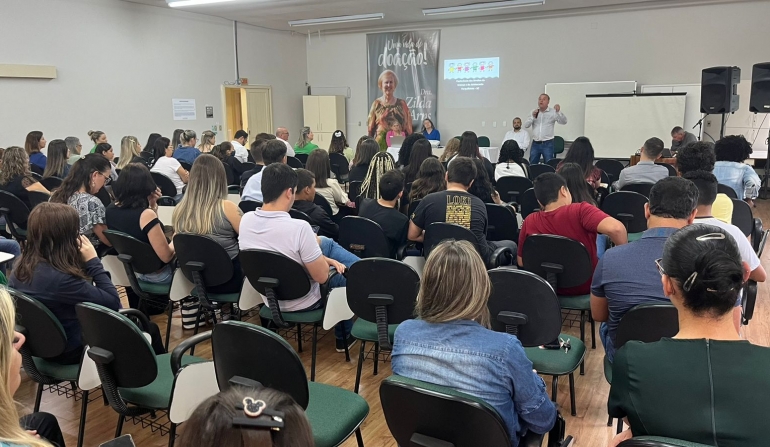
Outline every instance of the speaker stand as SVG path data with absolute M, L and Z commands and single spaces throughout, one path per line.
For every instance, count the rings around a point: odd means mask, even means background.
M 720 138 L 720 139 L 724 138 L 725 134 L 726 123 L 725 118 L 726 113 L 722 113 L 721 116 Z
M 767 193 L 770 188 L 770 128 L 768 131 L 768 139 L 766 140 L 768 148 L 768 152 L 767 152 L 762 180 L 760 185 L 758 197 L 761 199 L 767 199 Z

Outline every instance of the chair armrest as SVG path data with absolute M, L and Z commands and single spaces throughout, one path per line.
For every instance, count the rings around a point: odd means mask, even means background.
M 409 245 L 408 241 L 407 243 L 401 245 L 397 247 L 396 252 L 396 259 L 399 260 L 403 260 L 406 256 Z
M 173 197 L 165 196 L 161 196 L 161 197 L 157 199 L 157 204 L 160 206 L 175 206 L 176 202 Z
M 410 439 L 410 445 L 420 447 L 455 447 L 452 443 L 428 436 L 418 433 L 414 433 Z
M 146 315 L 140 311 L 132 308 L 126 309 L 120 309 L 119 312 L 121 314 L 128 317 L 133 320 L 134 319 L 139 322 L 138 327 L 144 332 L 149 332 L 150 322 Z
M 320 291 L 324 306 L 325 307 L 328 296 L 331 291 L 331 289 L 329 285 L 332 278 L 340 274 L 334 267 L 331 267 L 326 282 L 320 285 Z
M 489 265 L 495 267 L 500 267 L 500 260 L 501 256 L 506 254 L 510 255 L 513 260 L 516 255 L 510 247 L 500 247 L 495 249 L 490 257 L 489 261 Z
M 753 316 L 757 294 L 757 281 L 749 280 L 743 290 L 742 304 L 742 324 L 747 325 Z
M 526 435 L 520 439 L 519 447 L 541 447 L 545 438 L 545 434 L 538 434 L 531 431 L 528 431 Z
M 200 333 L 184 340 L 172 351 L 171 358 L 171 367 L 174 374 L 181 368 L 181 361 L 184 353 L 195 346 L 199 343 L 210 339 L 213 331 L 208 331 L 206 332 Z

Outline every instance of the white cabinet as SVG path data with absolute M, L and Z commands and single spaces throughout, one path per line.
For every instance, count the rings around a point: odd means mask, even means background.
M 304 126 L 310 127 L 314 134 L 314 143 L 321 148 L 328 150 L 331 140 L 333 132 L 337 130 L 344 130 L 346 125 L 345 102 L 345 96 L 303 96 Z

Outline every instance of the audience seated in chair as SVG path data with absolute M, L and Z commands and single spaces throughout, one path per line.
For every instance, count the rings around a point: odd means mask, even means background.
M 450 165 L 446 176 L 447 190 L 430 194 L 421 200 L 411 219 L 409 226 L 408 239 L 417 242 L 424 242 L 424 231 L 431 223 L 442 222 L 460 225 L 470 230 L 474 234 L 483 259 L 490 259 L 496 249 L 502 247 L 509 247 L 513 250 L 517 249 L 514 241 L 487 241 L 486 236 L 488 221 L 487 213 L 485 204 L 477 197 L 468 192 L 477 176 L 477 166 L 471 158 L 461 156 L 454 159 Z
M 760 178 L 752 166 L 744 164 L 753 152 L 752 146 L 743 135 L 731 135 L 723 138 L 716 142 L 714 149 L 717 160 L 713 171 L 719 183 L 729 186 L 735 191 L 739 199 L 745 199 L 750 202 L 757 198 L 761 184 Z
M 646 140 L 640 151 L 640 161 L 634 166 L 628 166 L 621 171 L 619 178 L 613 186 L 617 190 L 622 189 L 626 184 L 649 183 L 655 183 L 664 178 L 669 176 L 668 169 L 664 166 L 655 164 L 655 161 L 659 159 L 664 149 L 664 142 L 658 138 L 654 137 Z
M 522 266 L 522 255 L 524 242 L 528 236 L 536 234 L 549 234 L 563 236 L 581 243 L 585 246 L 590 256 L 593 268 L 597 263 L 597 234 L 606 234 L 615 245 L 622 245 L 627 243 L 627 234 L 624 225 L 619 221 L 609 216 L 594 206 L 585 202 L 577 203 L 572 203 L 572 197 L 563 177 L 555 173 L 544 173 L 537 177 L 534 183 L 534 189 L 538 202 L 543 206 L 543 211 L 531 214 L 525 219 L 520 230 L 518 258 L 518 265 Z M 589 294 L 591 279 L 581 286 L 557 290 L 557 294 L 572 296 Z
M 494 178 L 496 182 L 500 177 L 511 176 L 529 178 L 529 173 L 528 168 L 524 160 L 524 152 L 515 140 L 508 140 L 503 143 L 500 152 L 498 162 L 495 168 L 495 173 Z
M 147 161 L 141 157 L 142 147 L 138 140 L 135 136 L 124 136 L 121 141 L 119 160 L 116 168 L 120 170 L 130 163 L 141 163 L 147 165 Z M 100 143 L 91 151 L 95 154 Z
M 192 414 L 185 424 L 185 429 L 179 440 L 179 445 L 184 446 L 200 445 L 205 446 L 262 446 L 281 447 L 312 446 L 314 442 L 312 429 L 303 409 L 287 394 L 270 388 L 234 386 L 225 391 L 222 391 L 202 402 Z M 233 424 L 236 419 L 248 421 L 242 424 Z M 244 407 L 245 401 L 256 407 Z M 261 412 L 261 416 L 255 416 L 255 410 Z
M 338 223 L 343 216 L 354 214 L 355 203 L 349 200 L 347 194 L 340 185 L 337 179 L 331 178 L 331 168 L 328 151 L 321 149 L 315 149 L 309 154 L 305 169 L 313 173 L 316 185 L 316 192 L 328 202 L 331 208 L 333 216 Z
M 770 379 L 766 373 L 770 367 L 770 349 L 753 345 L 742 339 L 734 329 L 732 314 L 739 292 L 749 277 L 749 268 L 729 232 L 712 225 L 690 225 L 674 233 L 665 244 L 662 259 L 656 262 L 662 278 L 664 292 L 678 310 L 680 332 L 673 338 L 666 338 L 654 343 L 629 342 L 615 353 L 608 409 L 611 417 L 626 417 L 631 427 L 616 437 L 611 446 L 633 436 L 657 436 L 675 438 L 702 444 L 726 446 L 758 446 L 767 444 L 766 428 L 756 418 L 768 404 L 764 390 L 770 389 Z
M 311 279 L 311 291 L 304 297 L 294 300 L 280 301 L 281 310 L 291 311 L 314 310 L 322 306 L 320 284 L 327 282 L 330 267 L 334 267 L 340 275 L 334 275 L 329 284 L 330 288 L 345 287 L 346 279 L 341 275 L 346 269 L 359 259 L 328 238 L 316 236 L 307 222 L 291 218 L 288 212 L 294 202 L 298 180 L 297 173 L 287 165 L 280 163 L 272 163 L 261 170 L 261 186 L 265 204 L 261 208 L 244 216 L 239 239 L 240 250 L 256 249 L 273 251 L 284 255 L 303 265 Z M 349 320 L 335 327 L 338 352 L 345 352 L 345 341 L 349 348 L 356 341 L 349 335 L 353 322 Z M 285 146 L 279 143 L 284 150 Z
M 46 145 L 46 140 L 43 136 L 43 133 L 39 131 L 32 131 L 28 133 L 25 142 L 25 150 L 29 158 L 30 163 L 40 170 L 41 175 L 46 166 L 47 162 L 47 156 L 41 152 L 44 149 Z
M 419 139 L 413 144 L 410 156 L 409 164 L 402 169 L 405 177 L 405 184 L 413 183 L 417 179 L 419 171 L 424 160 L 429 158 L 433 158 L 432 153 L 432 147 L 430 143 L 427 139 Z
M 339 227 L 321 207 L 313 202 L 316 193 L 315 182 L 315 177 L 312 172 L 305 169 L 296 169 L 298 180 L 296 195 L 292 208 L 300 211 L 306 214 L 311 220 L 311 225 L 319 227 L 318 235 L 328 237 L 336 240 L 339 235 Z
M 195 162 L 190 172 L 190 180 L 184 198 L 173 210 L 172 225 L 176 233 L 189 233 L 207 236 L 219 243 L 227 252 L 233 264 L 233 276 L 228 282 L 207 288 L 207 292 L 214 294 L 226 294 L 240 292 L 243 281 L 243 275 L 239 259 L 238 238 L 242 213 L 238 206 L 227 199 L 227 183 L 224 167 L 220 160 L 209 154 L 202 154 Z
M 106 223 L 109 229 L 124 233 L 152 246 L 159 259 L 167 264 L 159 271 L 148 274 L 137 274 L 138 278 L 149 283 L 170 284 L 173 277 L 174 269 L 170 262 L 174 259 L 175 255 L 173 244 L 168 242 L 157 214 L 158 206 L 156 202 L 161 195 L 148 169 L 143 164 L 133 163 L 128 165 L 122 170 L 119 179 L 113 184 L 113 191 L 117 200 L 106 208 Z
M 256 166 L 253 169 L 243 172 L 240 177 L 241 192 L 244 189 L 246 184 L 251 177 L 261 171 L 264 166 L 263 153 L 268 142 L 276 137 L 270 134 L 258 134 L 256 138 L 252 143 L 249 152 L 250 158 Z M 289 145 L 284 145 L 288 148 Z
M 592 316 L 595 321 L 601 322 L 600 333 L 607 357 L 612 363 L 615 351 L 616 332 L 621 319 L 627 312 L 637 305 L 653 303 L 669 303 L 658 280 L 658 272 L 654 261 L 662 256 L 664 245 L 669 236 L 679 229 L 692 223 L 695 217 L 699 191 L 693 183 L 680 177 L 670 177 L 666 176 L 654 185 L 650 193 L 649 203 L 645 205 L 645 214 L 647 221 L 647 229 L 638 241 L 607 251 L 596 266 L 591 287 L 591 306 Z
M 379 180 L 385 173 L 397 168 L 396 167 L 393 158 L 388 152 L 377 152 L 370 162 L 369 168 L 360 189 L 360 197 L 363 199 L 367 198 L 372 199 L 377 199 L 380 197 L 379 188 Z
M 468 191 L 470 193 L 486 203 L 504 204 L 501 199 L 498 193 L 492 185 L 488 176 L 482 160 L 478 159 L 472 159 L 472 160 L 476 167 L 476 176 Z
M 34 178 L 31 172 L 29 159 L 24 149 L 17 146 L 12 146 L 7 148 L 3 154 L 2 161 L 2 168 L 0 171 L 0 189 L 10 193 L 17 197 L 31 210 L 32 207 L 29 200 L 28 192 L 35 191 L 50 194 L 48 190 Z
M 105 216 L 106 212 L 104 204 L 96 195 L 104 186 L 110 177 L 111 167 L 110 162 L 101 155 L 95 153 L 87 155 L 73 166 L 69 174 L 64 180 L 61 186 L 52 193 L 50 202 L 68 204 L 76 210 L 79 216 L 80 234 L 86 236 L 102 257 L 111 246 L 103 232 L 107 229 Z
M 180 136 L 180 147 L 177 147 L 174 152 L 173 157 L 179 161 L 192 165 L 194 162 L 201 154 L 200 150 L 195 147 L 197 141 L 197 137 L 195 132 L 191 130 L 184 130 Z
M 159 137 L 154 143 L 154 156 L 155 162 L 150 171 L 162 174 L 169 178 L 174 184 L 177 193 L 174 198 L 177 203 L 181 200 L 184 188 L 189 181 L 189 173 L 186 169 L 182 167 L 179 161 L 173 157 L 174 148 L 169 139 L 164 137 Z
M 403 194 L 404 186 L 404 175 L 397 170 L 391 170 L 380 177 L 379 184 L 380 199 L 367 199 L 362 201 L 358 216 L 370 219 L 381 226 L 388 240 L 391 250 L 391 256 L 394 257 L 398 248 L 406 243 L 409 218 L 398 211 L 398 204 Z
M 446 163 L 454 157 L 458 153 L 460 145 L 460 139 L 456 138 L 451 138 L 446 144 L 444 151 L 441 156 L 437 159 L 442 163 Z
M 277 140 L 269 140 L 265 145 L 262 154 L 263 162 L 265 167 L 275 163 L 280 163 L 285 164 L 287 160 L 286 151 L 286 145 L 282 142 Z M 264 167 L 255 174 L 250 176 L 243 189 L 242 200 L 246 200 L 259 202 L 263 202 L 263 199 L 261 186 L 262 176 L 264 172 Z
M 431 157 L 422 162 L 417 178 L 413 183 L 409 192 L 409 203 L 422 200 L 423 198 L 432 193 L 446 190 L 446 172 L 443 165 L 435 158 Z
M 408 166 L 410 162 L 411 154 L 414 143 L 422 139 L 426 139 L 422 133 L 417 132 L 411 134 L 405 138 L 398 152 L 397 167 L 402 168 Z
M 42 203 L 33 210 L 29 217 L 28 238 L 25 250 L 9 278 L 9 286 L 38 300 L 52 311 L 61 323 L 67 336 L 67 347 L 64 353 L 52 361 L 64 364 L 78 364 L 81 360 L 83 349 L 80 324 L 75 313 L 77 303 L 90 302 L 115 310 L 121 307 L 120 299 L 117 291 L 88 238 L 78 234 L 79 218 L 74 209 L 67 205 L 56 203 Z M 156 352 L 165 352 L 158 328 L 155 324 L 150 333 Z
M 487 173 L 488 179 L 496 179 L 495 174 L 495 167 L 491 162 L 481 155 L 479 148 L 477 135 L 471 131 L 467 131 L 462 134 L 462 138 L 460 144 L 457 155 L 447 162 L 450 166 L 458 157 L 466 157 L 481 160 Z
M 357 146 L 355 154 L 351 162 L 351 167 L 348 177 L 349 181 L 358 181 L 363 182 L 367 175 L 372 158 L 379 152 L 379 146 L 374 139 L 367 137 L 362 137 Z
M 392 355 L 392 370 L 397 375 L 455 389 L 460 392 L 481 398 L 496 410 L 507 426 L 513 445 L 518 445 L 521 437 L 529 430 L 539 434 L 547 433 L 555 423 L 557 412 L 547 393 L 543 380 L 537 375 L 520 342 L 515 336 L 490 330 L 490 314 L 487 301 L 491 292 L 491 284 L 484 263 L 475 249 L 468 241 L 443 241 L 432 251 L 424 267 L 417 304 L 415 310 L 416 319 L 403 321 L 396 330 Z
M 110 182 L 117 180 L 118 176 L 118 169 L 114 161 L 114 151 L 112 147 L 109 143 L 98 143 L 93 153 L 101 155 L 110 162 L 111 169 L 110 176 Z M 44 178 L 47 177 L 44 172 Z M 62 176 L 59 178 L 63 178 L 66 176 Z
M 697 142 L 686 146 L 679 150 L 677 154 L 677 170 L 682 177 L 689 172 L 703 170 L 701 171 L 713 172 L 715 168 L 716 158 L 713 144 L 705 142 Z M 730 224 L 732 220 L 733 208 L 733 203 L 730 197 L 724 194 L 719 193 L 712 207 L 712 215 L 721 221 Z
M 585 179 L 594 190 L 598 189 L 601 183 L 601 170 L 594 165 L 594 149 L 590 141 L 587 137 L 578 137 L 571 145 L 564 160 L 557 165 L 557 172 L 560 172 L 564 164 L 569 163 L 576 163 L 582 168 Z
M 16 320 L 16 312 L 13 299 L 6 290 L 0 290 L 0 367 L 5 372 L 1 375 L 3 382 L 0 386 L 4 386 L 7 391 L 0 393 L 1 420 L 0 425 L 0 446 L 50 447 L 52 445 L 65 446 L 64 439 L 56 417 L 49 413 L 37 412 L 29 414 L 19 419 L 18 409 L 19 405 L 12 399 L 22 382 L 21 373 L 22 357 L 19 351 L 25 343 L 25 337 L 21 333 L 14 331 Z
M 211 154 L 219 159 L 223 164 L 226 174 L 226 178 L 228 185 L 240 185 L 241 165 L 240 161 L 235 157 L 233 145 L 229 142 L 222 142 L 212 148 Z
M 64 140 L 56 139 L 48 143 L 48 158 L 45 169 L 43 174 L 43 178 L 54 177 L 62 178 L 66 177 L 70 169 L 68 162 L 69 155 L 67 146 Z

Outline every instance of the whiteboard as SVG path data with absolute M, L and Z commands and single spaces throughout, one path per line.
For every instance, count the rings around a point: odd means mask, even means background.
M 670 127 L 681 126 L 687 131 L 692 133 L 698 136 L 698 128 L 693 129 L 696 125 L 703 115 L 700 111 L 700 106 L 701 84 L 672 84 L 670 85 L 645 85 L 641 86 L 641 93 L 686 93 L 685 114 L 683 123 L 672 123 Z M 664 140 L 666 147 L 670 147 L 670 138 Z
M 623 95 L 621 96 L 610 96 L 590 97 L 586 98 L 585 115 L 585 134 L 591 141 L 595 151 L 595 158 L 628 158 L 636 152 L 648 138 L 657 137 L 664 141 L 670 139 L 671 123 L 683 122 L 685 110 L 686 95 Z
M 616 82 L 557 83 L 550 83 L 545 85 L 545 92 L 551 97 L 550 106 L 559 104 L 563 113 L 567 116 L 568 121 L 566 125 L 556 125 L 555 133 L 568 141 L 572 141 L 585 134 L 585 111 L 586 95 L 593 94 L 614 94 L 635 93 L 637 85 L 636 81 L 620 81 Z

